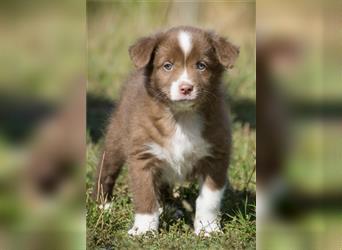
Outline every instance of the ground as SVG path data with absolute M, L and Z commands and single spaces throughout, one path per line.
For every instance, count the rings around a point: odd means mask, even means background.
M 235 123 L 233 128 L 234 152 L 231 166 L 229 172 L 230 187 L 227 189 L 222 206 L 222 223 L 223 233 L 217 234 L 208 239 L 195 236 L 193 232 L 192 223 L 192 216 L 195 215 L 184 210 L 185 218 L 175 219 L 168 214 L 162 215 L 159 232 L 156 236 L 150 235 L 135 238 L 128 236 L 127 232 L 133 222 L 133 212 L 131 195 L 127 185 L 127 167 L 123 172 L 119 178 L 114 190 L 114 194 L 112 206 L 110 210 L 104 211 L 98 208 L 91 199 L 90 194 L 93 183 L 93 175 L 98 161 L 100 157 L 99 150 L 99 144 L 88 142 L 88 149 L 87 180 L 87 244 L 89 249 L 103 248 L 114 249 L 251 249 L 255 248 L 255 174 L 254 170 L 255 162 L 255 132 L 248 127 L 248 125 L 243 126 L 239 123 Z M 198 190 L 196 185 L 189 185 L 183 187 L 179 187 L 181 198 L 192 204 L 196 198 Z

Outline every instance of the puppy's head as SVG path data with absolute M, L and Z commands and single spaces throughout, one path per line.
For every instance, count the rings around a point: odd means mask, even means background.
M 140 39 L 129 50 L 131 58 L 137 68 L 144 68 L 149 69 L 149 82 L 147 86 L 152 94 L 165 101 L 174 107 L 185 109 L 191 108 L 212 98 L 216 98 L 214 92 L 220 82 L 220 78 L 224 69 L 232 68 L 239 53 L 239 48 L 214 33 L 191 27 L 176 27 L 165 32 L 156 34 L 152 36 Z

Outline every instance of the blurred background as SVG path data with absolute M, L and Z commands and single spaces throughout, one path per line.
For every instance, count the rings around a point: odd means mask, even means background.
M 255 52 L 255 1 L 87 1 L 88 58 L 87 115 L 87 242 L 88 248 L 107 247 L 121 249 L 181 248 L 198 249 L 216 248 L 221 249 L 236 249 L 255 248 L 255 193 L 256 119 Z M 225 233 L 220 237 L 214 237 L 205 243 L 193 235 L 191 222 L 193 214 L 183 209 L 184 216 L 176 220 L 165 213 L 162 217 L 161 228 L 157 239 L 147 239 L 140 241 L 127 237 L 127 231 L 133 221 L 133 209 L 127 183 L 127 172 L 125 167 L 114 189 L 113 202 L 110 213 L 99 210 L 89 197 L 94 185 L 95 168 L 101 159 L 100 149 L 107 120 L 117 101 L 121 87 L 134 67 L 129 57 L 128 49 L 138 38 L 179 25 L 191 25 L 216 32 L 240 47 L 240 55 L 234 68 L 225 73 L 223 82 L 227 101 L 231 104 L 233 126 L 234 148 L 233 157 L 229 172 L 231 186 L 227 192 L 223 205 L 222 224 Z M 176 188 L 181 203 L 191 206 L 198 193 L 197 186 L 190 186 L 186 188 Z
M 85 155 L 85 95 L 86 81 L 85 67 L 86 55 L 85 6 L 81 1 L 65 1 L 56 2 L 34 1 L 2 1 L 0 5 L 0 182 L 0 249 L 85 249 L 84 174 L 83 167 Z
M 342 221 L 342 160 L 341 156 L 342 108 L 341 62 L 342 16 L 342 6 L 340 1 L 276 1 L 260 0 L 257 5 L 257 115 L 258 133 L 257 152 L 257 244 L 259 249 L 341 249 Z
M 230 173 L 231 186 L 224 199 L 222 219 L 225 233 L 206 242 L 217 248 L 238 249 L 255 248 L 255 194 L 257 177 L 257 241 L 258 249 L 341 249 L 342 221 L 342 178 L 341 159 L 342 101 L 341 73 L 342 7 L 340 1 L 257 1 L 196 1 L 190 2 L 164 1 L 88 1 L 66 0 L 57 2 L 29 1 L 13 1 L 0 3 L 0 249 L 83 249 L 87 247 L 147 248 L 151 246 L 166 248 L 172 244 L 176 247 L 207 249 L 208 245 L 193 237 L 186 223 L 172 221 L 170 229 L 163 225 L 159 241 L 146 239 L 138 242 L 124 236 L 132 220 L 132 210 L 124 171 L 115 191 L 116 204 L 108 214 L 98 210 L 89 197 L 93 184 L 94 169 L 99 160 L 99 152 L 108 116 L 114 108 L 121 85 L 133 67 L 126 50 L 137 38 L 175 25 L 186 24 L 214 30 L 241 47 L 241 53 L 236 65 L 223 79 L 232 112 L 234 149 Z M 196 188 L 191 188 L 181 198 L 196 198 Z M 256 154 L 256 125 L 258 129 L 258 154 Z M 254 176 L 256 161 L 258 175 Z M 258 98 L 256 106 L 256 87 Z M 84 208 L 86 202 L 87 215 Z

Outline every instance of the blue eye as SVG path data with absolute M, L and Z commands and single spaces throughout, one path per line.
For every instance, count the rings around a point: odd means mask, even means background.
M 167 71 L 171 71 L 173 67 L 173 64 L 169 62 L 167 62 L 163 64 L 163 68 Z
M 207 68 L 206 64 L 202 62 L 198 62 L 196 65 L 196 68 L 201 71 L 203 71 Z

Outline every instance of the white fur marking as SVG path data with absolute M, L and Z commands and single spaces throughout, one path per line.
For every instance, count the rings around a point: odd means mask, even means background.
M 171 100 L 175 101 L 180 100 L 185 98 L 180 94 L 179 90 L 179 86 L 183 83 L 193 84 L 192 83 L 192 82 L 189 78 L 186 69 L 185 69 L 178 79 L 176 81 L 172 82 L 170 89 L 170 96 Z M 196 94 L 195 92 L 191 95 L 195 96 Z
M 144 234 L 150 231 L 154 231 L 158 230 L 159 222 L 159 212 L 154 212 L 156 213 L 148 214 L 138 214 L 140 213 L 135 214 L 135 219 L 133 227 L 128 231 L 128 234 L 133 236 L 138 235 Z
M 99 207 L 101 210 L 105 210 L 106 211 L 110 209 L 111 209 L 112 205 L 112 203 L 110 202 L 106 202 L 106 203 L 99 205 Z
M 181 31 L 178 36 L 178 41 L 181 48 L 183 52 L 185 57 L 190 53 L 192 46 L 191 36 L 188 32 L 182 31 Z
M 219 232 L 220 230 L 219 220 L 218 216 L 220 211 L 220 206 L 224 191 L 224 188 L 217 190 L 212 190 L 208 187 L 206 185 L 202 185 L 199 196 L 196 201 L 196 214 L 194 224 L 195 234 L 199 235 L 202 231 L 207 237 L 211 232 Z
M 170 99 L 174 101 L 183 100 L 191 100 L 195 98 L 196 96 L 196 91 L 193 91 L 190 95 L 186 96 L 181 95 L 181 94 L 179 90 L 179 86 L 183 83 L 193 84 L 189 77 L 186 70 L 186 67 L 184 67 L 184 71 L 183 72 L 177 80 L 171 83 L 170 92 Z M 191 36 L 188 32 L 182 31 L 178 34 L 178 40 L 180 47 L 183 52 L 184 56 L 184 61 L 189 53 L 190 53 L 192 47 Z
M 210 155 L 210 145 L 202 136 L 202 129 L 203 123 L 200 116 L 194 113 L 189 113 L 182 116 L 175 125 L 174 134 L 169 139 L 164 148 L 158 144 L 154 143 L 147 144 L 149 149 L 146 151 L 154 155 L 159 159 L 163 160 L 166 164 L 164 176 L 168 182 L 173 183 L 179 181 L 183 181 L 192 170 L 192 168 L 197 161 L 202 158 Z

